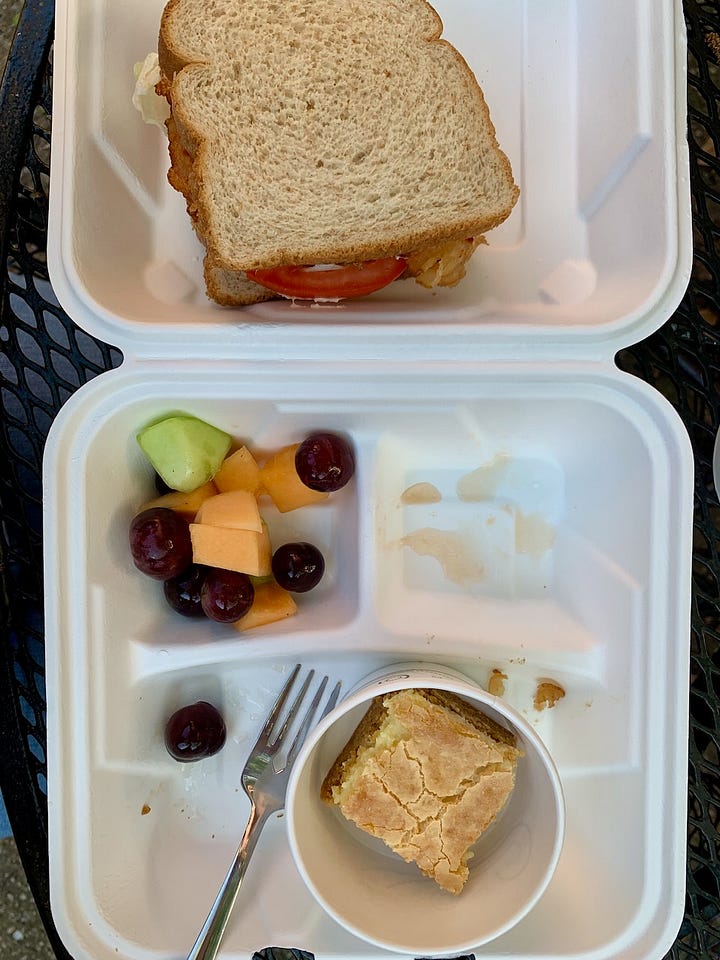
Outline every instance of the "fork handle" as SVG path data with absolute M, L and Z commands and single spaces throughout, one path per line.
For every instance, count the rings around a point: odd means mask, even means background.
M 271 808 L 259 808 L 253 803 L 250 816 L 241 842 L 216 898 L 189 954 L 186 960 L 215 960 L 250 859 L 264 825 L 275 810 Z

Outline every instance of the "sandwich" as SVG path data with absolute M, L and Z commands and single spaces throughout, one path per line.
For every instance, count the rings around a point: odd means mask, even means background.
M 453 693 L 428 689 L 410 689 L 375 698 L 366 714 L 328 772 L 321 787 L 321 798 L 366 832 L 379 839 L 407 862 L 414 862 L 421 871 L 449 893 L 459 894 L 468 878 L 472 846 L 503 809 L 514 787 L 517 761 L 521 753 L 511 732 Z
M 160 77 L 156 90 L 169 101 L 169 183 L 183 195 L 196 232 L 206 250 L 204 269 L 208 295 L 222 305 L 249 304 L 279 296 L 324 300 L 366 295 L 398 279 L 413 277 L 426 287 L 455 285 L 464 275 L 466 263 L 488 232 L 508 218 L 519 195 L 509 161 L 500 148 L 482 91 L 462 55 L 440 36 L 444 25 L 426 0 L 171 0 L 162 13 L 158 45 Z

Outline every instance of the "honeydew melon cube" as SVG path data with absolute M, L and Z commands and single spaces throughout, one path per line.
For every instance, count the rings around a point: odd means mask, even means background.
M 142 429 L 137 435 L 137 441 L 158 474 L 171 489 L 184 492 L 193 491 L 213 478 L 226 456 L 232 441 L 230 435 L 203 420 L 189 415 L 177 415 L 162 419 Z

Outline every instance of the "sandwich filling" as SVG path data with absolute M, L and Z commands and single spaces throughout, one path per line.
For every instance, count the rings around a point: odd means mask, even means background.
M 290 265 L 264 269 L 251 270 L 247 272 L 248 278 L 284 297 L 303 299 L 340 299 L 367 295 L 381 289 L 402 275 L 407 267 L 407 261 L 399 256 L 353 264 Z
M 248 279 L 281 296 L 294 299 L 337 300 L 368 295 L 384 288 L 397 279 L 414 278 L 420 285 L 430 288 L 437 286 L 454 286 L 464 277 L 467 262 L 479 244 L 486 243 L 484 237 L 450 241 L 422 249 L 410 255 L 399 255 L 353 264 L 288 265 L 247 271 Z

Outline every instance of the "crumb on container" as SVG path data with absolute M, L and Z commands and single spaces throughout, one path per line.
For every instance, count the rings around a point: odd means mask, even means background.
M 146 802 L 142 807 L 141 812 L 141 816 L 145 816 L 151 812 L 151 807 Z
M 505 692 L 505 682 L 508 678 L 506 674 L 495 667 L 491 672 L 488 680 L 487 689 L 492 696 L 502 697 Z
M 540 711 L 553 708 L 561 699 L 565 697 L 565 690 L 557 682 L 550 680 L 539 680 L 537 686 L 534 701 L 534 706 L 536 710 Z

